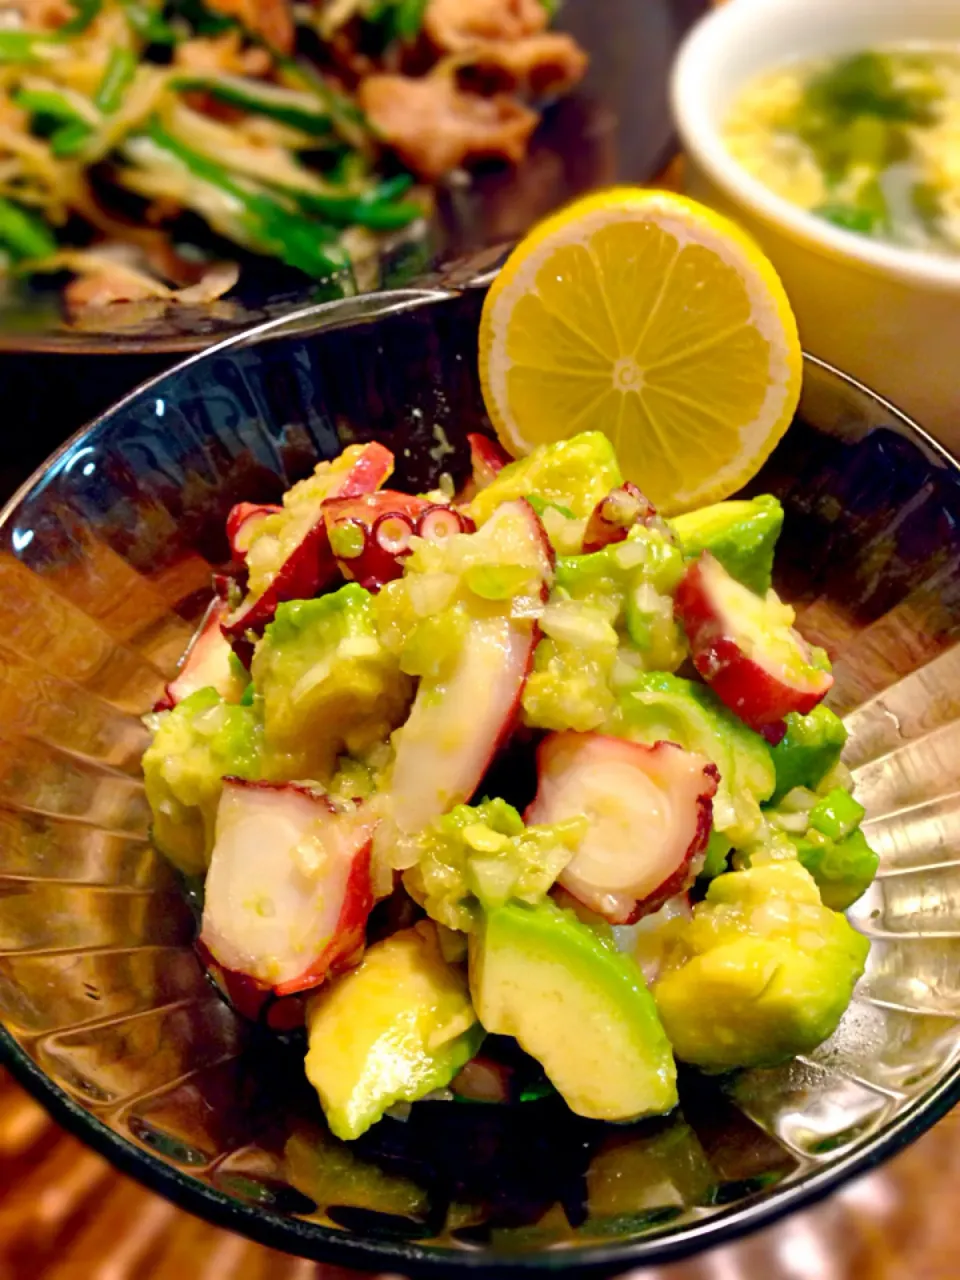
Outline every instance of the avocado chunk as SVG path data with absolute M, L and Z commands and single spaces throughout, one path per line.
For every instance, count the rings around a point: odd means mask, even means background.
M 490 484 L 479 492 L 470 504 L 468 513 L 478 526 L 486 522 L 501 502 L 535 495 L 542 503 L 562 507 L 580 519 L 589 517 L 597 503 L 623 482 L 613 445 L 601 432 L 584 432 L 565 440 L 537 447 L 528 455 L 509 464 L 499 471 Z
M 385 648 L 378 637 L 373 595 L 353 582 L 319 598 L 281 603 L 254 651 L 251 672 L 263 716 L 265 741 L 271 757 L 271 771 L 278 777 L 309 777 L 327 781 L 341 751 L 358 754 L 382 740 L 404 719 L 412 693 L 412 682 L 401 672 L 396 657 Z
M 719 503 L 677 516 L 670 523 L 687 558 L 694 559 L 705 550 L 710 551 L 733 578 L 762 596 L 771 588 L 774 551 L 783 523 L 783 510 L 779 501 L 771 495 L 762 495 L 750 500 L 732 500 Z
M 653 990 L 660 1016 L 678 1059 L 713 1072 L 739 1067 L 772 1065 L 814 1048 L 833 1033 L 848 1005 L 866 961 L 870 944 L 843 917 L 822 904 L 816 883 L 800 863 L 791 859 L 724 874 L 711 881 L 705 900 L 694 909 L 692 920 L 677 923 L 671 952 Z
M 252 707 L 228 703 L 213 687 L 197 690 L 170 710 L 149 715 L 144 719 L 155 735 L 142 760 L 146 795 L 152 811 L 152 840 L 184 875 L 204 874 L 212 853 L 217 813 L 224 777 L 230 775 L 254 781 L 261 776 L 261 728 Z
M 478 1049 L 484 1034 L 472 1007 L 465 977 L 442 959 L 436 927 L 427 920 L 371 946 L 358 967 L 327 983 L 307 1003 L 308 1050 L 305 1071 L 319 1098 L 333 1135 L 348 1141 L 367 1131 L 395 1101 L 414 1101 L 447 1084 Z
M 612 687 L 620 640 L 615 625 L 618 610 L 575 600 L 553 599 L 541 622 L 542 637 L 535 651 L 533 668 L 524 685 L 522 705 L 525 722 L 532 727 L 554 730 L 574 729 L 583 732 L 601 727 L 613 710 L 615 703 Z
M 706 685 L 658 672 L 640 676 L 619 698 L 613 731 L 618 735 L 649 746 L 662 739 L 707 756 L 720 770 L 720 782 L 713 803 L 713 831 L 737 847 L 751 841 L 763 825 L 760 804 L 768 799 L 775 785 L 775 772 L 768 743 L 722 704 Z M 719 868 L 720 847 L 719 839 L 712 845 L 715 856 L 712 865 Z
M 774 804 L 796 787 L 815 788 L 838 763 L 848 735 L 845 727 L 835 713 L 821 703 L 806 715 L 791 713 L 786 716 L 787 732 L 771 753 L 776 773 L 776 785 L 771 799 Z
M 514 902 L 486 914 L 470 945 L 470 984 L 479 1018 L 489 1032 L 513 1036 L 540 1065 L 573 1112 L 586 1117 L 617 1122 L 670 1111 L 677 1103 L 675 1066 L 671 1049 L 640 970 L 631 957 L 617 952 L 577 918 L 547 900 L 534 907 Z

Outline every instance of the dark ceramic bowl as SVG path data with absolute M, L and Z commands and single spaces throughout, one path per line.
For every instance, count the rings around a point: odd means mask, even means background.
M 755 1227 L 812 1200 L 906 1144 L 941 1116 L 960 1094 L 960 653 L 953 647 L 960 620 L 960 492 L 956 465 L 896 411 L 836 372 L 808 359 L 801 414 L 751 489 L 776 492 L 788 513 L 778 561 L 779 587 L 797 605 L 803 630 L 833 652 L 837 680 L 831 699 L 852 730 L 848 754 L 884 869 L 852 916 L 874 942 L 868 971 L 840 1031 L 814 1054 L 781 1068 L 682 1082 L 680 1111 L 665 1120 L 612 1128 L 573 1117 L 555 1098 L 504 1109 L 444 1102 L 417 1104 L 407 1122 L 389 1118 L 349 1147 L 330 1138 L 302 1073 L 302 1050 L 239 1022 L 206 982 L 191 948 L 195 921 L 179 884 L 150 847 L 139 763 L 147 735 L 139 720 L 170 674 L 208 595 L 211 569 L 225 560 L 224 514 L 237 499 L 267 500 L 351 440 L 380 437 L 397 452 L 400 486 L 428 487 L 439 464 L 461 477 L 467 467 L 466 431 L 485 427 L 474 358 L 481 291 L 391 294 L 335 305 L 195 358 L 140 390 L 64 447 L 3 512 L 0 532 L 0 1009 L 2 1054 L 12 1071 L 62 1122 L 122 1168 L 192 1211 L 290 1253 L 394 1272 L 617 1270 L 676 1257 Z

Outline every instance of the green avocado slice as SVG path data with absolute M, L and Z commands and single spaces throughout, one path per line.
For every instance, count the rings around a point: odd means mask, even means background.
M 307 1004 L 308 1044 L 305 1072 L 318 1094 L 331 1131 L 338 1138 L 350 1140 L 363 1134 L 396 1101 L 412 1102 L 447 1084 L 477 1051 L 484 1034 L 471 1005 L 465 977 L 442 959 L 436 926 L 426 920 L 370 946 L 359 966 L 328 983 Z
M 705 898 L 673 935 L 674 946 L 653 988 L 657 1007 L 679 1060 L 715 1073 L 738 1067 L 771 1066 L 812 1049 L 833 1034 L 850 1002 L 855 985 L 864 969 L 870 943 L 839 914 L 822 905 L 816 883 L 798 861 L 790 859 L 721 875 L 711 882 Z
M 486 522 L 501 502 L 534 496 L 542 503 L 561 507 L 581 519 L 589 516 L 598 502 L 623 482 L 613 445 L 601 432 L 592 431 L 578 434 L 571 438 L 535 448 L 530 454 L 505 466 L 487 487 L 481 490 L 470 504 L 469 513 L 478 526 Z
M 762 596 L 770 589 L 774 552 L 783 521 L 783 510 L 779 501 L 771 495 L 762 495 L 750 500 L 732 500 L 719 503 L 677 516 L 670 522 L 687 558 L 694 558 L 705 550 L 709 550 L 735 579 Z
M 629 956 L 618 952 L 572 915 L 548 901 L 533 907 L 514 902 L 486 914 L 477 933 L 471 936 L 470 983 L 477 1014 L 487 1031 L 513 1036 L 540 1065 L 572 1111 L 588 1118 L 619 1121 L 668 1112 L 677 1105 L 676 1072 L 672 1052 L 639 967 Z

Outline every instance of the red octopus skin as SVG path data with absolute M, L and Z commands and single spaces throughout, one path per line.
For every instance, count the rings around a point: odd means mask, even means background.
M 279 604 L 291 600 L 312 598 L 336 578 L 338 567 L 330 546 L 321 503 L 314 523 L 280 568 L 270 585 L 260 596 L 243 602 L 224 622 L 223 628 L 242 661 L 248 660 L 251 652 L 250 635 L 259 636 L 272 619 Z M 374 491 L 383 483 L 393 468 L 393 454 L 382 445 L 371 441 L 346 475 L 338 480 L 334 497 L 355 497 Z
M 709 552 L 705 552 L 688 567 L 675 593 L 673 609 L 689 640 L 694 666 L 724 704 L 754 730 L 776 733 L 788 713 L 808 714 L 822 700 L 833 684 L 832 674 L 815 668 L 799 683 L 790 680 L 785 670 L 772 670 L 762 662 L 762 641 L 754 646 L 755 657 L 746 651 L 746 631 L 734 615 L 726 611 L 721 593 L 733 580 Z M 799 633 L 790 628 L 790 636 L 802 658 L 809 659 L 809 646 Z M 734 583 L 737 590 L 747 590 Z
M 245 561 L 247 548 L 243 541 L 244 533 L 249 534 L 251 528 L 269 515 L 282 511 L 282 507 L 275 504 L 259 504 L 243 502 L 233 506 L 228 514 L 226 524 L 226 532 L 234 559 L 238 564 Z
M 601 550 L 605 546 L 623 541 L 634 525 L 645 522 L 656 515 L 656 508 L 632 482 L 627 481 L 598 502 L 589 519 L 585 530 L 582 550 L 586 554 Z
M 361 805 L 340 809 L 323 793 L 305 784 L 256 782 L 227 777 L 218 817 L 217 837 L 207 878 L 201 941 L 222 970 L 244 975 L 255 985 L 283 998 L 320 985 L 328 976 L 354 964 L 364 945 L 366 920 L 374 903 L 370 878 L 370 850 L 376 819 L 366 816 Z M 317 864 L 303 863 L 303 851 L 319 840 L 323 856 Z M 302 938 L 324 939 L 315 953 L 301 954 Z M 265 897 L 269 911 L 257 905 Z

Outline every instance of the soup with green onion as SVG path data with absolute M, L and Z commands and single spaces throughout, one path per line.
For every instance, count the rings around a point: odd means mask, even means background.
M 733 157 L 771 190 L 838 227 L 908 247 L 960 255 L 960 46 L 909 46 L 790 64 L 755 79 L 740 95 L 725 121 L 724 140 Z

